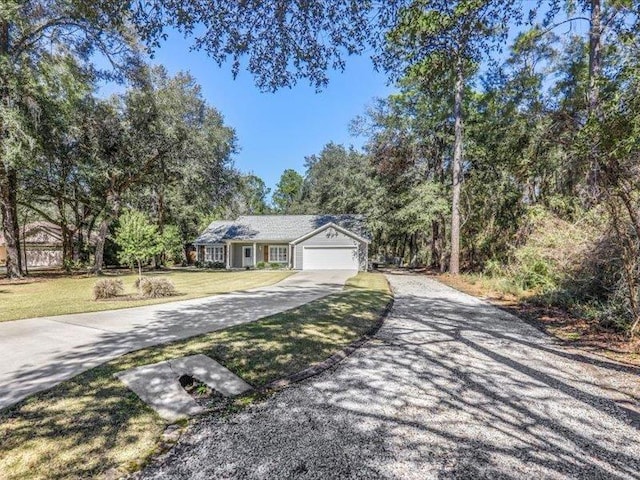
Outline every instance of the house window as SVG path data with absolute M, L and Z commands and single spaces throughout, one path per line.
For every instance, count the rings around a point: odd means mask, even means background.
M 288 246 L 270 246 L 269 251 L 269 261 L 276 263 L 286 263 L 288 258 L 287 251 L 288 253 Z
M 211 247 L 206 247 L 205 252 L 205 261 L 210 262 L 217 262 L 224 263 L 224 246 L 213 246 Z

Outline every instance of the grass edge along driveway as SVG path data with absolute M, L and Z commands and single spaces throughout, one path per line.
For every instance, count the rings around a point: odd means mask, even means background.
M 140 468 L 158 450 L 160 438 L 167 424 L 113 376 L 119 371 L 172 358 L 200 353 L 210 356 L 256 387 L 289 375 L 322 361 L 360 337 L 376 324 L 392 297 L 386 278 L 381 274 L 361 273 L 348 280 L 344 290 L 288 311 L 257 321 L 166 345 L 149 348 L 128 354 L 79 375 L 47 391 L 35 395 L 0 413 L 0 471 L 7 480 L 27 478 L 85 478 L 116 477 Z
M 134 283 L 138 274 L 111 274 L 99 277 L 93 276 L 67 276 L 50 279 L 40 279 L 36 276 L 26 282 L 0 284 L 0 322 L 37 317 L 111 310 L 179 301 L 272 285 L 292 275 L 293 271 L 212 271 L 171 269 L 173 270 L 157 271 L 143 275 L 147 277 L 162 277 L 170 279 L 175 284 L 178 295 L 169 297 L 150 299 L 134 298 L 137 292 Z M 93 297 L 93 287 L 96 281 L 103 278 L 117 278 L 122 280 L 125 286 L 125 294 L 116 299 L 95 301 Z

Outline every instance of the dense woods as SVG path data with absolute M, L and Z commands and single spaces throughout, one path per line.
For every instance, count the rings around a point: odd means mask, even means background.
M 599 320 L 602 325 L 637 332 L 640 319 L 640 129 L 640 113 L 637 95 L 640 85 L 639 5 L 631 2 L 605 2 L 591 1 L 570 6 L 553 2 L 538 21 L 515 28 L 508 47 L 491 55 L 490 62 L 480 63 L 477 53 L 464 53 L 464 92 L 460 92 L 455 57 L 442 34 L 442 24 L 465 30 L 454 10 L 437 9 L 437 15 L 451 15 L 446 22 L 430 13 L 410 11 L 410 31 L 394 30 L 393 41 L 405 49 L 420 49 L 407 43 L 437 36 L 446 55 L 422 42 L 426 56 L 404 70 L 398 80 L 398 93 L 380 100 L 353 125 L 354 132 L 367 138 L 364 153 L 332 143 L 306 161 L 306 171 L 298 202 L 286 208 L 292 212 L 366 213 L 375 238 L 374 251 L 385 257 L 399 257 L 406 266 L 428 266 L 441 271 L 457 272 L 455 241 L 460 241 L 459 265 L 462 270 L 500 279 L 502 290 L 535 290 L 540 301 L 568 308 Z M 487 46 L 488 38 L 476 40 Z
M 374 239 L 374 254 L 451 273 L 476 272 L 504 280 L 504 288 L 534 289 L 544 301 L 580 310 L 607 325 L 637 334 L 640 320 L 640 98 L 639 4 L 636 0 L 456 1 L 323 2 L 313 8 L 306 2 L 262 2 L 258 5 L 219 0 L 207 9 L 197 2 L 5 2 L 0 10 L 0 132 L 1 136 L 0 203 L 9 277 L 21 277 L 19 224 L 29 218 L 47 219 L 62 227 L 65 262 L 88 262 L 96 272 L 102 268 L 106 245 L 123 211 L 142 210 L 161 235 L 168 228 L 186 243 L 212 218 L 251 213 L 361 213 L 367 216 Z M 305 172 L 285 171 L 269 202 L 270 191 L 258 176 L 238 172 L 231 161 L 237 145 L 234 132 L 215 108 L 205 102 L 195 81 L 187 72 L 170 77 L 163 68 L 146 65 L 147 53 L 160 46 L 167 26 L 191 35 L 199 27 L 195 45 L 221 64 L 229 60 L 235 73 L 245 58 L 258 86 L 269 91 L 307 79 L 318 89 L 327 83 L 326 69 L 343 68 L 345 55 L 372 52 L 375 65 L 398 87 L 396 93 L 375 103 L 352 124 L 353 133 L 366 139 L 363 151 L 331 143 L 306 159 Z M 100 84 L 121 81 L 120 93 L 107 98 L 98 94 Z M 87 239 L 96 237 L 96 249 L 89 249 Z

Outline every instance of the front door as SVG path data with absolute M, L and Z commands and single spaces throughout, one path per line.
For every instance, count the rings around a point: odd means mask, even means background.
M 242 266 L 245 267 L 249 266 L 253 266 L 253 250 L 251 246 L 243 246 L 243 257 Z

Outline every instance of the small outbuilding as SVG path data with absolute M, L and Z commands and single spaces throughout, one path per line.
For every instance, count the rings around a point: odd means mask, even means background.
M 23 264 L 29 267 L 58 267 L 62 265 L 62 235 L 60 226 L 50 222 L 41 221 L 26 224 L 20 230 L 21 237 L 20 242 Z M 0 231 L 0 265 L 6 264 L 6 250 L 4 237 Z

